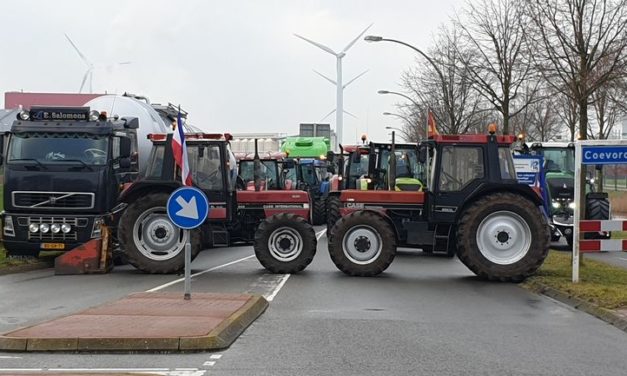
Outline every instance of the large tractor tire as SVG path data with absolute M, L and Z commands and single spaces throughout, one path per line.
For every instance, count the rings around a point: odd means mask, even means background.
M 184 248 L 190 233 L 191 253 L 192 260 L 197 256 L 201 249 L 200 233 L 198 229 L 186 231 L 176 227 L 168 218 L 166 207 L 169 194 L 165 193 L 153 193 L 142 197 L 129 204 L 121 218 L 118 229 L 118 238 L 129 263 L 143 272 L 155 274 L 166 274 L 179 272 L 185 268 L 185 255 Z
M 311 263 L 315 255 L 317 247 L 317 239 L 313 228 L 304 218 L 288 213 L 281 213 L 265 219 L 259 226 L 255 233 L 254 248 L 257 259 L 269 272 L 283 274 L 290 274 L 302 271 Z
M 462 262 L 478 276 L 491 280 L 518 282 L 522 281 L 536 271 L 541 265 L 548 254 L 550 235 L 549 227 L 545 217 L 539 209 L 530 201 L 519 195 L 511 193 L 495 193 L 478 200 L 465 210 L 462 214 L 457 233 L 458 245 L 457 255 Z
M 375 276 L 387 269 L 392 262 L 396 254 L 396 237 L 394 231 L 384 218 L 375 213 L 367 211 L 356 211 L 340 219 L 334 227 L 328 240 L 328 247 L 331 259 L 339 270 L 351 276 Z
M 331 231 L 337 221 L 341 218 L 340 213 L 340 207 L 341 203 L 339 197 L 334 195 L 335 196 L 329 196 L 326 203 L 327 207 L 327 238 L 330 237 Z
M 603 220 L 610 220 L 610 203 L 606 193 L 589 193 L 586 198 L 585 219 Z M 611 238 L 611 232 L 597 232 L 595 233 L 584 233 L 584 239 L 607 239 Z
M 312 225 L 321 225 L 326 223 L 327 210 L 326 209 L 326 197 L 321 196 L 313 199 L 312 208 Z

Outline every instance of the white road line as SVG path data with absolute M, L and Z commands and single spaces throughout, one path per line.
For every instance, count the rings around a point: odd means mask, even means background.
M 618 256 L 619 259 L 627 261 L 627 258 L 619 257 Z
M 41 372 L 45 369 L 41 368 L 0 368 L 0 372 Z
M 318 233 L 316 233 L 316 239 L 319 240 L 322 236 L 323 235 L 327 232 L 327 229 L 325 229 L 323 230 Z
M 224 264 L 208 269 L 202 271 L 191 275 L 192 278 L 213 271 L 244 261 L 256 256 L 251 255 L 225 264 Z M 186 278 L 181 278 L 167 283 L 145 291 L 146 292 L 155 292 L 184 281 Z
M 222 356 L 222 354 L 213 354 L 215 355 L 211 355 L 210 358 L 211 359 L 220 359 Z
M 48 368 L 47 371 L 54 372 L 168 372 L 172 370 L 168 368 Z M 195 371 L 198 369 L 192 369 Z M 187 370 L 192 370 L 190 369 L 184 369 Z
M 23 357 L 15 356 L 0 356 L 0 359 L 20 359 Z
M 289 278 L 291 274 L 285 274 L 274 289 L 270 295 L 265 297 L 268 302 L 274 301 L 273 300 Z
M 216 363 L 216 361 L 207 361 L 203 363 L 203 366 L 214 366 Z

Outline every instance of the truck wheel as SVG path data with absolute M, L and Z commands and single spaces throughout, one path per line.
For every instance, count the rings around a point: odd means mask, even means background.
M 532 202 L 519 195 L 510 193 L 496 193 L 480 199 L 471 205 L 462 215 L 458 228 L 458 257 L 466 266 L 478 276 L 492 280 L 519 282 L 535 272 L 540 266 L 548 254 L 550 234 L 546 218 Z
M 396 252 L 396 236 L 388 223 L 379 215 L 366 211 L 356 211 L 340 219 L 335 225 L 328 241 L 329 252 L 332 260 L 338 269 L 351 276 L 375 276 L 387 269 L 394 259 Z
M 323 225 L 326 221 L 326 198 L 321 196 L 313 199 L 312 216 L 312 225 Z
M 327 205 L 327 238 L 330 237 L 331 231 L 336 223 L 340 218 L 340 206 L 341 204 L 339 196 L 329 196 L 326 203 Z
M 607 197 L 600 193 L 596 193 L 595 195 L 589 194 L 586 200 L 586 219 L 605 220 L 610 219 L 610 203 Z M 584 236 L 585 239 L 607 239 L 611 238 L 611 232 L 602 232 L 600 233 L 585 233 Z
M 188 240 L 187 233 L 191 234 L 192 260 L 200 253 L 200 234 L 197 229 L 187 231 L 177 228 L 169 219 L 167 215 L 166 206 L 169 194 L 165 193 L 153 193 L 142 197 L 131 203 L 121 217 L 118 229 L 118 235 L 121 245 L 125 252 L 128 262 L 138 269 L 146 273 L 161 274 L 175 273 L 183 269 L 185 265 L 184 250 L 185 244 Z
M 283 213 L 266 218 L 259 226 L 255 233 L 254 248 L 257 259 L 267 270 L 273 273 L 290 274 L 302 271 L 312 262 L 317 248 L 317 241 L 313 227 L 302 217 L 288 213 Z

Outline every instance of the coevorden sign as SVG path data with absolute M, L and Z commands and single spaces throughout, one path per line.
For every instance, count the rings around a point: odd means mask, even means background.
M 623 146 L 592 146 L 582 145 L 582 164 L 590 164 L 594 165 L 605 164 L 627 164 L 627 145 Z

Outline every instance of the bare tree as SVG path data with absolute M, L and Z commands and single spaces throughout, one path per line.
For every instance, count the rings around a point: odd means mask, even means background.
M 475 130 L 477 118 L 483 104 L 481 98 L 474 93 L 467 68 L 463 65 L 463 54 L 467 53 L 459 46 L 461 35 L 459 29 L 454 28 L 442 28 L 435 41 L 434 45 L 429 51 L 430 60 L 418 60 L 417 66 L 405 72 L 402 77 L 403 85 L 420 106 L 420 108 L 403 106 L 401 109 L 406 115 L 416 119 L 419 124 L 425 124 L 427 112 L 430 108 L 434 114 L 438 128 L 441 133 L 458 134 Z
M 625 93 L 620 86 L 614 85 L 608 85 L 598 89 L 592 96 L 595 114 L 596 126 L 588 128 L 588 137 L 595 139 L 608 139 L 615 125 L 626 113 L 624 107 Z
M 575 140 L 579 127 L 579 111 L 578 102 L 572 99 L 570 96 L 563 94 L 563 91 L 558 90 L 555 94 L 555 102 L 558 109 L 558 116 L 561 121 L 561 123 L 567 127 L 569 134 L 569 139 L 571 142 Z
M 526 34 L 528 50 L 540 72 L 553 87 L 569 97 L 578 107 L 579 133 L 584 140 L 588 134 L 588 106 L 592 101 L 592 97 L 597 90 L 608 83 L 619 78 L 627 63 L 626 55 L 627 49 L 627 0 L 532 0 L 525 2 L 530 24 Z
M 473 86 L 502 116 L 503 134 L 510 134 L 510 118 L 518 114 L 534 101 L 537 80 L 531 79 L 534 74 L 530 61 L 524 57 L 524 26 L 521 21 L 524 14 L 524 7 L 519 0 L 481 0 L 478 4 L 468 1 L 466 7 L 462 13 L 464 19 L 458 18 L 456 22 L 458 26 L 463 32 L 464 44 L 472 53 L 464 56 L 464 62 L 470 74 L 470 78 Z

